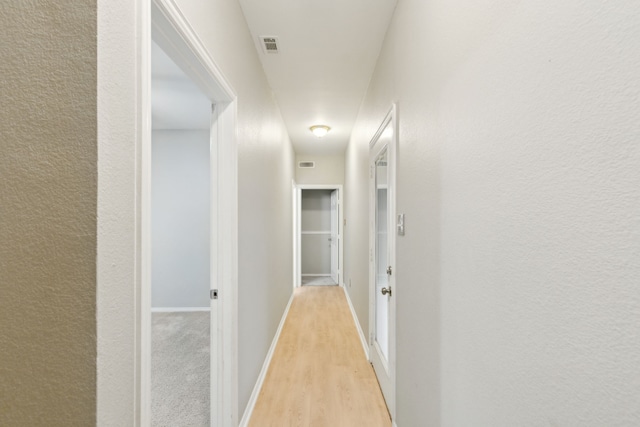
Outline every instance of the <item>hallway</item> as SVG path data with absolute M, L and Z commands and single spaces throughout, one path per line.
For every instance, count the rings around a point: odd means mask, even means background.
M 372 368 L 366 359 L 342 288 L 336 286 L 298 287 L 294 293 L 294 298 L 250 422 L 250 427 L 285 426 L 343 427 L 356 426 L 390 426 L 391 422 Z
M 393 349 L 391 386 L 391 422 L 396 427 L 640 426 L 640 54 L 640 1 L 348 0 L 304 1 L 282 0 L 130 0 L 12 1 L 0 5 L 0 92 L 4 101 L 0 111 L 0 326 L 0 426 L 148 426 L 152 418 L 151 330 L 153 226 L 153 146 L 152 41 L 165 50 L 209 100 L 203 131 L 210 135 L 197 158 L 210 164 L 208 202 L 208 230 L 197 229 L 209 251 L 183 252 L 187 274 L 196 271 L 191 262 L 208 263 L 208 279 L 189 309 L 209 309 L 216 325 L 210 326 L 211 426 L 246 427 L 253 413 L 255 425 L 379 426 L 362 418 L 385 409 L 358 338 L 376 331 L 371 282 L 380 271 L 372 267 L 375 240 L 397 235 L 387 267 L 393 278 Z M 322 237 L 328 228 L 304 228 L 295 219 L 296 187 L 342 188 L 339 287 L 299 289 L 278 348 L 274 338 L 286 323 L 280 321 L 302 272 L 295 261 L 299 230 Z M 395 138 L 394 180 L 379 183 L 371 161 L 385 162 L 370 147 L 374 137 Z M 375 196 L 390 193 L 386 234 L 375 229 Z M 164 308 L 185 308 L 184 293 L 175 293 Z M 389 112 L 398 111 L 394 126 L 378 132 Z M 166 203 L 186 209 L 177 197 L 164 193 Z M 167 122 L 162 134 L 177 134 L 181 127 Z M 197 172 L 191 164 L 180 163 L 188 174 Z M 190 196 L 197 188 L 188 186 L 179 196 Z

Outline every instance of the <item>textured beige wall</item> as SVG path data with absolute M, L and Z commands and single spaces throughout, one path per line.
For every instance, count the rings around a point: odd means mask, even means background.
M 96 48 L 95 1 L 85 0 L 46 2 L 7 0 L 0 4 L 0 158 L 0 426 L 89 426 L 95 424 L 95 357 L 96 139 Z

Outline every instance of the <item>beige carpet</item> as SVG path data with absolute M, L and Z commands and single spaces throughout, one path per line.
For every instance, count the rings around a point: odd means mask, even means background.
M 210 396 L 209 318 L 209 312 L 182 312 L 178 313 L 152 313 L 151 408 L 151 426 L 156 427 L 198 427 L 209 426 Z

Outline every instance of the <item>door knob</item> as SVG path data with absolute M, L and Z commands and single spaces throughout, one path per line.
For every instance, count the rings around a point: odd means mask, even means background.
M 387 295 L 387 293 L 390 297 L 392 294 L 392 292 L 390 286 L 389 288 L 383 287 L 381 290 L 382 295 Z

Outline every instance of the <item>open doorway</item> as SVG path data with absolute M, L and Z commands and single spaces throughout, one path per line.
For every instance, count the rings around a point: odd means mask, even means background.
M 152 151 L 151 170 L 151 426 L 168 425 L 208 425 L 210 421 L 210 325 L 211 251 L 210 247 L 211 211 L 211 180 L 212 168 L 210 152 L 212 109 L 212 102 L 156 43 L 152 41 L 151 58 Z
M 141 159 L 140 260 L 140 425 L 214 425 L 222 427 L 237 425 L 237 339 L 237 196 L 236 95 L 172 0 L 152 0 L 148 37 L 143 46 L 141 105 L 144 117 L 141 135 Z M 163 349 L 167 354 L 158 359 L 157 349 Z M 153 318 L 164 317 L 159 324 Z
M 296 237 L 297 241 L 295 257 L 297 275 L 294 286 L 321 286 L 342 285 L 342 231 L 341 186 L 299 186 L 296 201 L 296 222 L 297 226 Z

